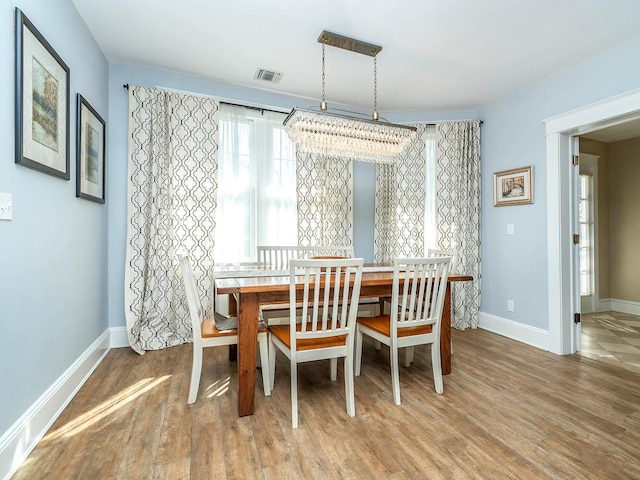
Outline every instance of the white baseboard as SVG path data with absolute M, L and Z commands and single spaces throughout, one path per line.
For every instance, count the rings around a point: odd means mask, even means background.
M 597 304 L 596 307 L 596 312 L 602 312 L 611 311 L 612 309 L 612 301 L 609 297 L 609 299 L 600 299 Z
M 610 310 L 618 312 L 625 313 L 633 315 L 640 315 L 640 303 L 638 302 L 627 301 L 625 300 L 611 299 L 611 306 Z
M 109 342 L 109 332 L 107 329 L 41 396 L 14 424 L 11 428 L 0 437 L 0 478 L 7 480 L 12 476 L 36 445 L 104 357 L 110 349 Z
M 630 314 L 635 315 L 640 315 L 640 302 L 636 302 L 624 300 L 608 298 L 606 299 L 600 299 L 597 305 L 597 312 L 605 312 L 612 311 Z
M 130 346 L 127 329 L 126 327 L 113 327 L 109 329 L 110 335 L 110 348 L 116 348 L 128 347 Z
M 549 335 L 548 331 L 526 325 L 486 313 L 479 312 L 479 328 L 481 328 L 521 342 L 544 350 L 549 350 Z

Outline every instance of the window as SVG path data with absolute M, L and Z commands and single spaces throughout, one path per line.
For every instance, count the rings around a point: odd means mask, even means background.
M 579 178 L 580 187 L 579 191 L 578 220 L 579 224 L 580 246 L 580 295 L 585 296 L 593 294 L 593 250 L 592 246 L 593 230 L 594 225 L 593 216 L 594 203 L 593 198 L 593 176 L 581 174 Z
M 295 146 L 286 133 L 282 124 L 285 115 L 268 112 L 261 112 L 220 104 L 220 140 L 218 182 L 218 199 L 215 262 L 239 262 L 256 260 L 256 245 L 297 245 L 296 173 L 295 164 Z

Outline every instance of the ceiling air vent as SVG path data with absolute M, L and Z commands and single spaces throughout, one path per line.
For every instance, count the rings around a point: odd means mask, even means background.
M 280 73 L 258 68 L 254 78 L 258 80 L 261 80 L 276 84 L 278 84 L 282 78 L 283 74 Z

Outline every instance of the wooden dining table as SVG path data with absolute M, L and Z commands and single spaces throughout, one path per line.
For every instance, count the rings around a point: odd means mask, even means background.
M 289 303 L 290 274 L 288 270 L 267 270 L 244 265 L 239 267 L 229 266 L 220 268 L 215 274 L 214 292 L 219 295 L 233 295 L 237 301 L 238 331 L 237 365 L 238 371 L 238 416 L 252 415 L 254 410 L 256 364 L 257 356 L 257 341 L 259 314 L 259 306 L 265 304 Z M 362 276 L 360 298 L 391 297 L 393 268 L 388 265 L 365 265 Z M 440 349 L 443 374 L 450 374 L 452 369 L 451 362 L 451 282 L 474 280 L 472 276 L 456 274 L 449 274 L 442 316 Z

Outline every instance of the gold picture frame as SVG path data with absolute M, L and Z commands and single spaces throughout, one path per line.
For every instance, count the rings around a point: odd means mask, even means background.
M 533 204 L 533 166 L 523 167 L 494 173 L 494 206 L 503 206 Z

